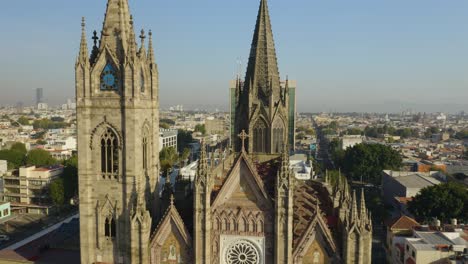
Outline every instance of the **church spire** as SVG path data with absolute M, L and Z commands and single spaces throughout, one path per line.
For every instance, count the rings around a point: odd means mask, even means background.
M 110 50 L 118 54 L 125 54 L 127 51 L 129 43 L 136 41 L 131 39 L 133 28 L 131 24 L 131 18 L 129 9 L 128 0 L 108 0 L 107 9 L 103 26 L 101 41 L 101 48 L 108 46 Z
M 256 95 L 265 99 L 263 103 L 268 103 L 267 96 L 271 93 L 277 97 L 280 93 L 280 80 L 276 54 L 272 30 L 267 0 L 261 0 L 256 25 L 252 42 L 250 55 L 247 69 L 245 82 L 249 91 L 255 90 Z
M 88 55 L 89 56 L 87 43 L 86 36 L 86 31 L 85 26 L 86 26 L 84 17 L 82 17 L 82 21 L 81 25 L 82 29 L 81 37 L 79 54 L 77 60 L 77 64 L 82 63 L 80 64 L 86 65 L 90 62 L 89 61 Z

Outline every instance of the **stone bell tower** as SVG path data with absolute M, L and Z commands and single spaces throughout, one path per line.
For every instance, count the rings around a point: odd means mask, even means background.
M 142 29 L 140 37 L 142 44 L 138 45 L 127 0 L 108 0 L 106 12 L 100 39 L 94 31 L 94 45 L 90 54 L 88 51 L 84 18 L 82 24 L 82 34 L 80 48 L 75 67 L 76 73 L 76 86 L 78 137 L 81 260 L 82 264 L 103 263 L 148 263 L 148 247 L 152 221 L 157 211 L 157 192 L 159 169 L 158 140 L 159 119 L 158 72 L 152 45 L 152 33 L 148 33 L 149 43 L 147 49 L 145 41 L 147 37 Z

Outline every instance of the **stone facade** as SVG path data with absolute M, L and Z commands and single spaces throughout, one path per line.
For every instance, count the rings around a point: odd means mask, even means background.
M 238 80 L 235 131 L 239 134 L 234 150 L 218 158 L 207 158 L 206 145 L 202 143 L 199 163 L 194 181 L 179 179 L 174 187 L 168 180 L 162 189 L 162 196 L 158 195 L 159 164 L 158 159 L 159 132 L 158 74 L 150 34 L 148 52 L 144 43 L 145 33 L 140 34 L 142 45 L 137 45 L 127 0 L 108 0 L 107 12 L 99 45 L 95 33 L 93 51 L 88 53 L 84 25 L 79 55 L 76 64 L 76 80 L 78 131 L 81 246 L 81 260 L 83 264 L 100 263 L 195 263 L 200 264 L 223 263 L 261 264 L 312 263 L 370 263 L 372 224 L 362 196 L 358 207 L 355 193 L 351 198 L 348 184 L 344 179 L 333 187 L 328 181 L 296 180 L 290 168 L 288 141 L 288 85 L 281 86 L 268 9 L 267 0 L 261 0 L 246 78 L 243 87 Z
M 137 44 L 127 0 L 109 0 L 100 41 L 95 32 L 92 53 L 88 52 L 84 22 L 79 54 L 75 64 L 78 132 L 79 174 L 81 263 L 148 263 L 148 252 L 149 236 L 157 205 L 155 196 L 159 178 L 158 143 L 159 116 L 158 89 L 158 71 L 155 63 L 150 32 L 148 52 L 144 42 L 146 36 L 143 31 L 140 36 L 141 45 Z

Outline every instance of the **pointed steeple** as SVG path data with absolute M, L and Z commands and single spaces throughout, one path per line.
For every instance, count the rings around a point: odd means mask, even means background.
M 245 87 L 250 91 L 255 91 L 258 97 L 264 99 L 264 103 L 268 103 L 266 96 L 268 95 L 268 91 L 270 88 L 272 93 L 277 99 L 280 95 L 280 79 L 278 67 L 275 47 L 270 18 L 267 2 L 267 0 L 261 0 L 250 53 L 245 82 L 249 87 Z
M 81 37 L 79 54 L 77 60 L 77 64 L 81 64 L 79 63 L 86 65 L 89 63 L 89 56 L 87 43 L 86 36 L 86 31 L 85 26 L 86 26 L 84 17 L 82 17 L 82 21 L 81 25 L 82 29 Z
M 128 0 L 108 0 L 104 23 L 103 22 L 103 27 L 101 41 L 101 50 L 104 46 L 108 46 L 111 51 L 117 54 L 124 54 L 127 52 L 129 43 L 133 40 L 130 39 L 133 30 L 133 26 L 131 24 L 131 20 L 128 2 Z

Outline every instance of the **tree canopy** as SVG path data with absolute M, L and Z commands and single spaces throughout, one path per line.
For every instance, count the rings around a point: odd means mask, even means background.
M 44 118 L 44 119 L 35 120 L 33 123 L 34 130 L 35 129 L 57 129 L 67 127 L 69 124 L 65 122 L 59 122 L 53 121 L 49 119 Z
M 29 123 L 30 121 L 27 117 L 23 116 L 21 116 L 17 121 L 19 124 L 24 125 L 28 125 L 31 123 Z
M 58 206 L 62 206 L 64 204 L 65 200 L 64 182 L 62 178 L 58 178 L 60 179 L 55 180 L 50 184 L 49 189 L 50 198 L 51 198 L 53 203 Z
M 27 152 L 27 150 L 25 144 L 18 142 L 14 143 L 10 148 L 10 150 L 15 151 L 17 151 L 25 155 Z
M 411 213 L 415 215 L 416 219 L 420 221 L 429 221 L 433 218 L 436 218 L 444 222 L 448 222 L 450 219 L 455 218 L 460 219 L 465 221 L 468 220 L 468 193 L 465 187 L 456 183 L 453 182 L 427 187 L 421 190 L 419 194 L 415 196 L 413 200 L 408 203 L 408 208 Z
M 25 154 L 21 152 L 14 150 L 9 149 L 11 150 L 0 150 L 0 160 L 6 160 L 8 165 L 8 169 L 14 169 L 24 165 L 25 158 Z
M 206 129 L 204 124 L 197 124 L 195 127 L 194 131 L 197 132 L 199 132 L 203 134 L 204 136 L 206 133 Z
M 343 168 L 343 170 L 349 179 L 371 183 L 379 185 L 382 171 L 388 169 L 393 170 L 397 170 L 401 167 L 402 161 L 400 153 L 391 148 L 391 147 L 379 144 L 358 144 L 350 148 L 347 148 L 342 159 L 337 161 L 338 165 Z
M 41 166 L 48 166 L 56 164 L 57 162 L 50 154 L 50 153 L 45 150 L 41 149 L 34 149 L 30 151 L 29 152 L 26 157 L 26 164 L 29 165 L 34 165 L 38 167 Z
M 184 130 L 178 130 L 177 143 L 178 148 L 178 152 L 182 152 L 184 149 L 189 148 L 189 144 L 193 142 L 193 140 L 192 133 L 188 131 Z
M 74 156 L 69 159 L 63 162 L 64 168 L 63 178 L 64 194 L 65 199 L 68 200 L 72 198 L 76 195 L 78 194 L 78 156 Z
M 172 147 L 166 147 L 161 150 L 160 155 L 160 164 L 163 175 L 168 175 L 174 165 L 178 160 L 178 155 L 176 149 Z

